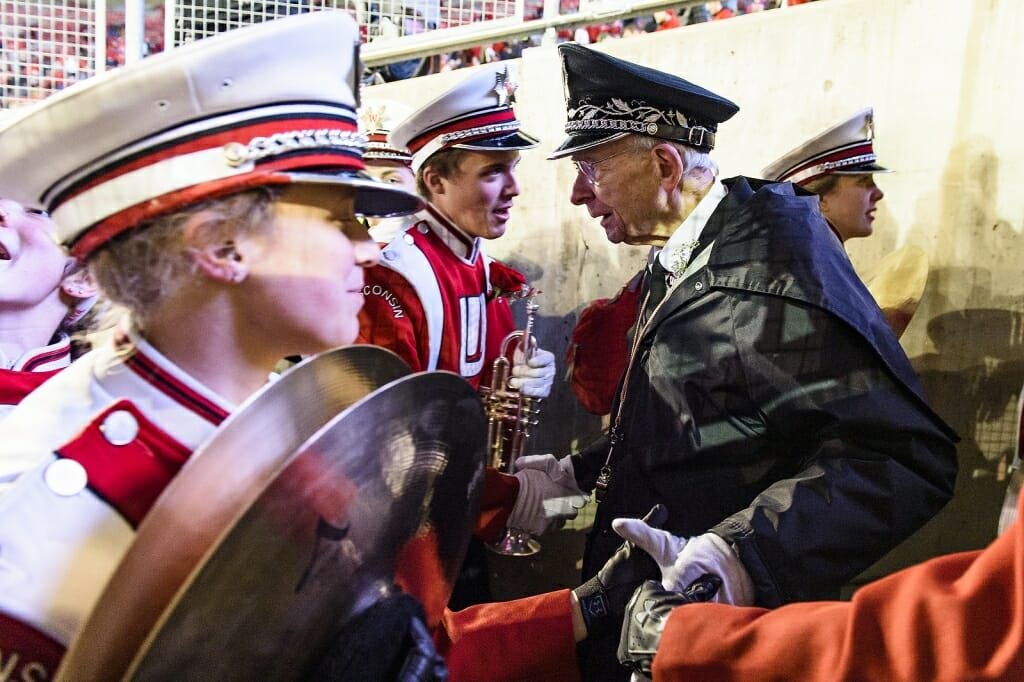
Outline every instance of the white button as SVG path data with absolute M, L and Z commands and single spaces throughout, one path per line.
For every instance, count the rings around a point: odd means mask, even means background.
M 87 474 L 83 466 L 76 461 L 68 459 L 59 459 L 48 466 L 43 474 L 45 482 L 52 492 L 61 496 L 73 496 L 82 491 L 87 485 Z
M 429 226 L 424 223 L 422 223 L 418 225 L 418 231 L 422 234 L 427 234 L 429 230 Z
M 382 252 L 382 256 L 385 260 L 390 261 L 394 260 L 397 256 L 396 252 L 386 250 Z
M 698 281 L 699 282 L 696 282 L 694 286 L 697 291 L 699 291 L 703 289 L 703 283 Z
M 406 243 L 411 245 L 414 244 L 415 240 L 413 236 L 407 233 L 406 233 L 404 234 L 403 235 L 403 239 Z
M 119 410 L 109 414 L 104 420 L 100 428 L 106 440 L 116 446 L 126 445 L 135 439 L 139 429 L 137 420 L 129 411 Z

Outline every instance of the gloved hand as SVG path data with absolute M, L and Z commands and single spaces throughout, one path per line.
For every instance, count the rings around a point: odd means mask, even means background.
M 752 581 L 741 561 L 726 541 L 714 533 L 707 533 L 689 538 L 681 538 L 666 531 L 651 527 L 638 519 L 614 519 L 611 526 L 623 539 L 633 542 L 651 555 L 662 570 L 662 585 L 667 590 L 680 591 L 704 574 L 712 574 L 719 577 L 723 583 L 712 601 L 744 606 L 753 605 L 755 593 Z
M 524 396 L 535 398 L 547 398 L 550 394 L 551 389 L 556 372 L 555 357 L 553 353 L 536 347 L 529 360 L 524 362 L 522 353 L 517 349 L 513 356 L 513 366 L 508 384 L 511 388 L 519 390 Z
M 566 520 L 574 518 L 590 498 L 577 487 L 570 456 L 556 459 L 550 454 L 520 457 L 515 462 L 517 469 L 514 475 L 519 480 L 520 488 L 507 523 L 509 527 L 525 530 L 536 537 L 553 527 L 559 527 Z
M 651 557 L 629 541 L 623 543 L 593 578 L 573 590 L 581 609 L 588 636 L 600 635 L 622 627 L 622 620 L 627 602 L 641 583 L 658 575 L 658 567 Z M 660 526 L 668 519 L 667 509 L 657 504 L 644 518 L 645 525 Z
M 630 670 L 650 676 L 653 659 L 660 643 L 661 636 L 669 616 L 675 608 L 689 603 L 712 601 L 721 581 L 717 576 L 706 574 L 696 579 L 681 592 L 666 591 L 655 581 L 646 581 L 633 595 L 626 607 L 617 655 L 619 661 Z
M 433 682 L 447 679 L 447 668 L 443 658 L 437 654 L 424 622 L 425 616 L 421 606 L 415 598 L 395 588 L 393 592 L 379 599 L 347 623 L 332 643 L 326 654 L 314 668 L 313 674 L 304 677 L 318 682 L 355 679 L 368 680 L 398 680 L 402 682 Z

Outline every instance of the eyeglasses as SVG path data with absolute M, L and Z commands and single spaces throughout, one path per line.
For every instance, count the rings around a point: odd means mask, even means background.
M 616 157 L 636 150 L 633 148 L 627 148 L 595 161 L 579 160 L 574 160 L 573 163 L 579 174 L 592 186 L 597 186 L 597 182 L 595 169 L 597 165 Z

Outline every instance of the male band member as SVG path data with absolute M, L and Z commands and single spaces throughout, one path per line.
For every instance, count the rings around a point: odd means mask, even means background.
M 841 586 L 926 522 L 951 497 L 956 470 L 955 433 L 928 407 L 907 358 L 817 210 L 817 200 L 786 183 L 767 183 L 740 177 L 719 182 L 711 156 L 718 126 L 739 109 L 729 100 L 674 75 L 640 66 L 574 44 L 560 45 L 569 118 L 566 139 L 551 158 L 571 158 L 578 170 L 570 200 L 622 234 L 626 243 L 661 247 L 644 280 L 640 318 L 633 332 L 627 371 L 612 407 L 610 433 L 564 462 L 581 491 L 597 490 L 599 505 L 583 558 L 583 579 L 591 577 L 619 545 L 611 522 L 618 517 L 638 517 L 656 502 L 669 508 L 667 528 L 678 543 L 642 543 L 662 565 L 676 566 L 681 588 L 708 572 L 723 580 L 716 601 L 766 606 L 835 596 Z M 618 637 L 581 644 L 579 656 L 585 679 L 619 679 L 629 674 L 615 662 Z
M 364 269 L 377 261 L 379 250 L 354 214 L 377 216 L 414 211 L 421 203 L 417 196 L 366 177 L 362 172 L 363 137 L 357 131 L 353 90 L 358 72 L 358 26 L 343 12 L 319 12 L 264 23 L 201 41 L 83 82 L 32 108 L 0 130 L 0 187 L 21 204 L 53 214 L 59 242 L 88 266 L 105 296 L 129 310 L 130 320 L 110 343 L 84 356 L 28 396 L 0 425 L 0 506 L 0 644 L 5 672 L 19 679 L 49 679 L 154 502 L 192 453 L 240 403 L 263 385 L 278 360 L 286 355 L 316 353 L 356 339 Z
M 446 370 L 458 373 L 475 386 L 489 386 L 489 372 L 505 338 L 514 328 L 508 297 L 522 293 L 526 279 L 515 270 L 486 256 L 483 242 L 503 236 L 519 186 L 515 175 L 521 151 L 535 147 L 538 140 L 522 131 L 512 106 L 516 87 L 512 65 L 503 63 L 482 68 L 406 118 L 394 128 L 388 140 L 392 148 L 409 151 L 419 193 L 428 202 L 423 210 L 407 219 L 406 227 L 384 247 L 380 265 L 367 273 L 366 304 L 360 314 L 360 341 L 380 345 L 397 352 L 415 370 Z M 505 504 L 506 508 L 490 518 L 492 528 L 502 529 L 504 519 L 513 527 L 539 534 L 552 523 L 574 517 L 587 496 L 553 483 L 549 477 L 531 471 L 500 479 L 491 473 L 485 491 L 484 510 Z M 548 397 L 555 372 L 554 354 L 538 348 L 530 359 L 514 363 L 509 386 L 532 398 Z

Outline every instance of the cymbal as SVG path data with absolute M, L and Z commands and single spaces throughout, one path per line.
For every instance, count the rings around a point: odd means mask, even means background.
M 120 679 L 131 659 L 175 593 L 232 520 L 244 510 L 305 441 L 337 415 L 379 387 L 411 372 L 398 355 L 374 346 L 351 346 L 328 351 L 299 363 L 252 396 L 218 428 L 208 441 L 198 448 L 154 504 L 139 527 L 134 540 L 65 657 L 56 677 L 66 679 Z
M 929 270 L 928 256 L 922 249 L 912 246 L 905 246 L 890 253 L 881 260 L 875 269 L 875 273 L 865 284 L 898 337 L 903 333 L 917 309 L 926 287 Z
M 429 571 L 447 585 L 447 599 L 459 571 L 475 521 L 485 465 L 486 420 L 478 394 L 464 379 L 446 371 L 405 376 L 379 389 L 332 420 L 292 458 L 217 543 L 172 602 L 129 669 L 127 677 L 137 680 L 193 679 L 198 676 L 215 680 L 302 679 L 315 668 L 344 623 L 405 577 Z

